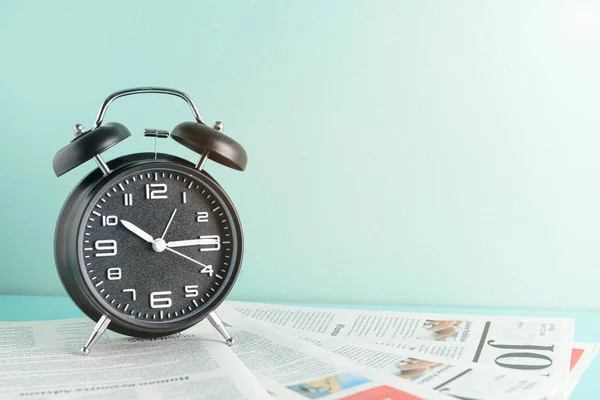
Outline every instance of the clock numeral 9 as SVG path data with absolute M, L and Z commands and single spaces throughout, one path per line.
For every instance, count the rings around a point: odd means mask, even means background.
M 197 212 L 197 222 L 208 222 L 208 212 Z
M 102 257 L 113 256 L 117 255 L 117 242 L 114 240 L 97 240 L 94 245 L 95 249 L 99 251 L 107 251 L 104 253 L 96 253 L 95 256 L 98 257 Z
M 109 215 L 107 216 L 102 216 L 102 226 L 114 226 L 118 225 L 118 217 L 113 215 Z
M 146 198 L 149 199 L 166 199 L 167 197 L 166 193 L 167 191 L 167 186 L 168 185 L 160 183 L 162 184 L 146 184 Z
M 198 289 L 198 285 L 189 285 L 184 287 L 185 293 L 185 297 L 197 297 L 199 294 Z
M 107 271 L 107 279 L 110 280 L 120 280 L 122 276 L 122 273 L 120 268 L 108 268 Z
M 151 307 L 156 309 L 161 308 L 168 308 L 172 306 L 172 301 L 170 297 L 164 297 L 171 295 L 171 291 L 163 291 L 159 292 L 152 292 L 150 295 L 150 303 Z

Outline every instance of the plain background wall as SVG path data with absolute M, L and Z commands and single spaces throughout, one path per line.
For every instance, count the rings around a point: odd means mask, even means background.
M 233 199 L 241 215 L 247 241 L 244 268 L 231 298 L 243 300 L 492 306 L 600 309 L 597 287 L 600 277 L 600 10 L 599 2 L 501 1 L 168 1 L 152 2 L 107 0 L 99 2 L 65 1 L 4 1 L 0 6 L 0 182 L 1 192 L 0 293 L 64 294 L 54 267 L 52 248 L 55 219 L 68 193 L 96 164 L 87 163 L 59 179 L 52 174 L 53 155 L 71 139 L 73 123 L 91 125 L 105 96 L 126 87 L 152 85 L 179 88 L 192 96 L 207 121 L 224 120 L 225 132 L 243 144 L 249 153 L 249 168 L 242 174 L 213 163 L 207 165 Z M 124 123 L 136 135 L 105 154 L 106 159 L 133 152 L 153 151 L 153 141 L 142 136 L 143 128 L 169 129 L 192 116 L 184 102 L 166 96 L 139 96 L 115 101 L 104 120 Z M 195 160 L 194 154 L 170 140 L 158 149 Z

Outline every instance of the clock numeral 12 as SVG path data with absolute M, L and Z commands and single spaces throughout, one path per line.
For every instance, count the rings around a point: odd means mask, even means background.
M 161 184 L 146 184 L 146 199 L 166 199 L 167 197 L 166 193 L 167 191 L 167 185 L 165 184 L 159 183 Z

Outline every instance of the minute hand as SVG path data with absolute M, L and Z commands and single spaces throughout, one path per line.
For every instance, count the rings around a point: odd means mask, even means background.
M 183 247 L 189 246 L 206 245 L 213 245 L 218 243 L 218 238 L 204 238 L 202 239 L 185 240 L 177 241 L 172 241 L 167 243 L 166 246 L 170 248 Z

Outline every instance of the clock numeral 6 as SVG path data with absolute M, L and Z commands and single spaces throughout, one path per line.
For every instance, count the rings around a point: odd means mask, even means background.
M 122 276 L 122 273 L 120 268 L 108 268 L 107 271 L 107 279 L 110 280 L 120 280 Z
M 171 291 L 162 291 L 158 292 L 152 292 L 150 295 L 150 303 L 151 307 L 156 309 L 161 308 L 168 308 L 172 306 L 172 301 L 170 297 L 166 297 L 171 295 Z
M 165 184 L 159 183 L 161 184 L 146 184 L 146 198 L 149 199 L 166 199 L 167 197 L 166 193 L 167 191 L 167 185 Z
M 197 212 L 197 222 L 208 222 L 208 212 Z
M 114 226 L 118 225 L 118 217 L 113 215 L 109 215 L 107 216 L 102 216 L 102 226 Z
M 114 240 L 97 240 L 94 244 L 95 249 L 99 251 L 107 251 L 103 253 L 96 253 L 95 256 L 98 257 L 102 257 L 113 256 L 117 255 L 117 242 Z
M 199 294 L 198 289 L 198 285 L 189 285 L 184 287 L 185 293 L 185 297 L 197 297 Z

